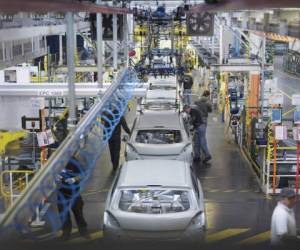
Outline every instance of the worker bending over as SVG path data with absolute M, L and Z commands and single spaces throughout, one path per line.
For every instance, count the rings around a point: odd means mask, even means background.
M 201 115 L 202 120 L 202 124 L 200 126 L 198 131 L 201 138 L 200 140 L 201 146 L 205 155 L 205 157 L 204 162 L 208 162 L 212 158 L 210 153 L 209 153 L 207 140 L 206 135 L 207 128 L 208 114 L 212 112 L 212 105 L 209 98 L 210 96 L 210 92 L 207 90 L 205 90 L 202 95 L 202 96 L 199 100 L 195 102 L 195 104 Z
M 204 138 L 202 135 L 201 129 L 203 125 L 203 120 L 201 114 L 199 110 L 195 108 L 193 108 L 189 107 L 191 106 L 185 105 L 183 109 L 183 111 L 189 114 L 191 118 L 191 122 L 193 126 L 194 132 L 194 161 L 197 162 L 201 160 L 200 150 L 201 151 L 202 151 L 205 157 L 203 161 L 205 163 L 211 159 L 211 157 L 207 147 L 207 144 L 203 142 Z

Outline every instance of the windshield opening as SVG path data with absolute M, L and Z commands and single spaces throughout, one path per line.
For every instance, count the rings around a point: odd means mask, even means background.
M 120 199 L 119 204 L 119 209 L 123 211 L 129 212 L 149 214 L 162 214 L 184 212 L 190 209 L 190 205 L 189 192 L 182 190 L 153 190 L 141 189 L 139 190 L 135 189 L 133 190 L 122 190 Z
M 137 134 L 136 141 L 137 143 L 150 144 L 169 144 L 180 143 L 182 140 L 181 134 L 179 130 L 139 130 Z
M 160 90 L 158 89 L 165 90 L 176 90 L 176 86 L 172 86 L 168 85 L 164 86 L 165 85 L 150 85 L 149 89 L 152 90 Z
M 146 104 L 143 106 L 147 109 L 152 110 L 169 110 L 175 108 L 175 104 L 170 103 L 166 102 L 168 103 L 160 103 L 150 102 Z

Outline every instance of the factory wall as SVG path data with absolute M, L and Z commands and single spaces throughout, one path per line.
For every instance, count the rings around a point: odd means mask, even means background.
M 34 107 L 33 104 L 33 99 L 29 97 L 18 97 L 4 96 L 0 96 L 0 130 L 18 130 L 22 129 L 22 125 L 21 120 L 22 116 L 33 117 L 39 117 L 39 113 L 38 108 Z

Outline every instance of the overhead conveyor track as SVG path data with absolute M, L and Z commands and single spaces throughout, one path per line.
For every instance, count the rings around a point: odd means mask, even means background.
M 61 172 L 72 157 L 76 154 L 76 158 L 80 161 L 83 167 L 84 178 L 80 185 L 84 185 L 89 178 L 95 165 L 95 163 L 101 155 L 115 127 L 127 108 L 128 101 L 132 96 L 132 91 L 137 81 L 136 75 L 134 71 L 130 69 L 126 69 L 120 73 L 119 77 L 115 81 L 107 90 L 97 103 L 91 109 L 83 119 L 79 122 L 74 131 L 71 131 L 64 141 L 43 167 L 35 176 L 28 187 L 24 192 L 22 196 L 18 198 L 6 213 L 0 222 L 0 234 L 10 233 L 10 229 L 16 229 L 22 233 L 26 232 L 30 233 L 31 229 L 27 224 L 28 219 L 35 214 L 36 209 L 43 199 L 50 196 L 57 189 L 56 184 L 56 178 Z M 53 221 L 59 215 L 48 212 L 49 221 Z M 54 232 L 58 230 L 57 225 L 51 225 Z M 109 126 L 103 124 L 104 120 Z
M 67 12 L 84 12 L 91 13 L 114 14 L 126 14 L 130 13 L 130 9 L 126 8 L 113 7 L 104 5 L 100 5 L 87 2 L 83 2 L 78 0 L 50 0 L 52 1 L 44 0 L 26 0 L 25 2 L 22 0 L 4 0 L 0 2 L 0 8 L 2 12 L 13 12 L 17 11 L 28 12 L 60 12 L 58 13 Z

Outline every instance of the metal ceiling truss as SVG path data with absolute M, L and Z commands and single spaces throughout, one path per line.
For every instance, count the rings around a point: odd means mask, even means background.
M 27 12 L 60 12 L 58 13 L 67 12 L 83 12 L 92 13 L 113 14 L 127 14 L 131 12 L 128 8 L 112 7 L 113 6 L 100 5 L 85 1 L 73 0 L 25 0 L 27 1 L 21 0 L 0 0 L 0 8 L 1 12 L 20 12 L 18 11 Z

